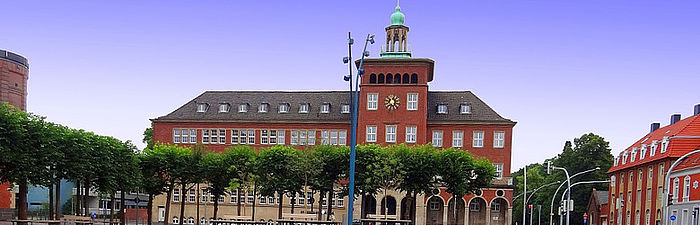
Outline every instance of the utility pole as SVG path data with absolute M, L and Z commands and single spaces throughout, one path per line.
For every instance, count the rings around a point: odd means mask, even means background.
M 523 188 L 523 192 L 524 194 L 527 193 L 527 165 L 525 165 L 523 173 L 524 179 Z M 526 222 L 526 216 L 527 198 L 525 197 L 523 197 L 523 221 L 522 219 L 523 225 L 527 225 Z

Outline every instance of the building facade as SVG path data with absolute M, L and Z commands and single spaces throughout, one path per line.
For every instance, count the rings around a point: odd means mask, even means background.
M 611 225 L 640 225 L 663 224 L 663 203 L 666 197 L 663 190 L 664 186 L 664 178 L 671 164 L 681 156 L 700 147 L 700 105 L 696 105 L 694 109 L 694 115 L 681 120 L 681 114 L 673 114 L 669 125 L 661 128 L 659 123 L 652 123 L 650 132 L 616 156 L 613 165 L 608 173 L 610 179 L 609 194 L 609 208 L 608 217 Z
M 586 211 L 586 215 L 588 216 L 588 224 L 593 225 L 608 225 L 608 220 L 607 215 L 608 217 L 609 208 L 608 199 L 609 195 L 608 191 L 600 191 L 593 189 L 590 196 Z
M 3 50 L 0 50 L 0 101 L 8 103 L 22 110 L 26 110 L 27 83 L 28 77 L 28 60 L 20 55 L 15 53 Z M 8 183 L 0 183 L 0 219 L 7 218 L 11 218 L 15 204 L 15 198 L 12 186 Z
M 673 194 L 672 198 L 673 202 L 669 207 L 669 217 L 673 216 L 677 219 L 670 222 L 671 225 L 676 225 L 687 224 L 696 225 L 700 223 L 700 190 L 698 190 L 700 177 L 700 154 L 693 154 L 683 160 L 671 171 L 670 176 L 671 185 L 670 194 Z M 700 146 L 699 146 L 694 150 L 700 150 Z
M 373 144 L 386 145 L 399 144 L 416 145 L 431 144 L 438 147 L 460 149 L 490 160 L 499 174 L 490 187 L 482 189 L 477 195 L 452 196 L 441 189 L 428 196 L 420 196 L 415 210 L 417 224 L 437 225 L 454 224 L 504 225 L 511 223 L 513 188 L 510 176 L 512 135 L 512 129 L 516 123 L 501 116 L 470 91 L 431 91 L 428 86 L 434 79 L 434 61 L 427 58 L 413 58 L 407 41 L 409 28 L 404 25 L 404 16 L 398 5 L 386 30 L 386 40 L 379 58 L 365 59 L 363 68 L 365 72 L 360 81 L 358 144 Z M 346 91 L 207 91 L 169 114 L 152 120 L 155 141 L 181 145 L 204 144 L 210 149 L 221 151 L 233 145 L 249 145 L 256 148 L 277 145 L 287 145 L 302 148 L 315 145 L 349 145 L 350 131 L 350 92 Z M 389 189 L 386 194 L 360 197 L 356 203 L 355 218 L 377 218 L 410 219 L 409 206 L 404 193 Z M 159 212 L 159 220 L 173 221 L 187 219 L 188 223 L 209 218 L 212 210 L 204 213 L 201 202 L 213 201 L 201 190 L 194 189 L 184 193 L 177 189 L 173 194 L 172 203 L 188 200 L 186 214 L 177 218 L 180 204 L 172 204 L 173 218 L 163 218 L 165 195 L 154 199 L 154 210 Z M 245 219 L 262 220 L 277 220 L 277 209 L 271 203 L 279 203 L 274 196 L 258 196 L 246 190 L 242 211 Z M 345 217 L 347 197 L 328 199 L 312 193 L 298 197 L 296 213 L 306 213 L 312 211 L 308 197 L 312 197 L 323 205 L 335 207 L 335 220 L 340 221 Z M 222 204 L 219 214 L 223 218 L 238 218 L 237 194 L 230 193 L 217 200 Z M 292 205 L 288 198 L 283 198 L 284 212 L 292 217 Z M 257 204 L 255 217 L 251 218 L 253 202 Z M 200 210 L 195 210 L 199 200 Z

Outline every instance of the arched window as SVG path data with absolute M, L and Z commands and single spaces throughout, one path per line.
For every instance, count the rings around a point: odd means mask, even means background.
M 382 84 L 384 83 L 385 78 L 384 74 L 382 74 L 380 73 L 378 77 L 377 83 Z
M 650 211 L 651 210 L 647 209 L 645 215 L 645 225 L 650 225 Z
M 393 83 L 398 84 L 402 83 L 401 82 L 401 74 L 398 74 L 398 73 L 394 75 L 394 79 Z
M 673 182 L 673 192 L 672 192 L 675 199 L 677 199 L 679 198 L 678 193 L 679 195 L 679 186 L 680 182 L 679 178 L 675 178 Z M 677 200 L 676 201 L 677 203 Z
M 638 210 L 636 210 L 635 215 L 635 223 L 636 225 L 640 225 L 640 211 Z
M 402 83 L 406 84 L 410 83 L 409 76 L 406 72 L 404 75 L 403 73 Z
M 684 181 L 683 197 L 683 201 L 687 201 L 689 200 L 690 188 L 691 179 L 690 176 L 685 176 Z
M 386 82 L 387 84 L 391 84 L 393 80 L 393 78 L 392 74 L 387 74 L 386 77 Z
M 173 217 L 172 222 L 173 220 L 173 224 L 179 224 L 179 220 L 177 216 Z
M 195 222 L 195 221 L 193 217 L 189 217 L 188 222 L 190 224 L 194 224 Z
M 377 78 L 376 73 L 375 75 L 374 73 L 370 75 L 370 79 L 369 83 L 372 83 L 373 84 L 377 82 Z
M 418 78 L 417 74 L 412 74 L 411 77 L 411 82 L 412 84 L 416 84 L 418 82 Z
M 381 214 L 384 215 L 396 215 L 396 207 L 397 207 L 395 198 L 391 196 L 387 196 L 381 200 Z

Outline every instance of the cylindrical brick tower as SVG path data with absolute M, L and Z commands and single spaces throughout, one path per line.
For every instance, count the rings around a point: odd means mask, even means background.
M 26 110 L 26 104 L 28 72 L 29 68 L 27 59 L 15 53 L 3 50 L 0 50 L 0 101 L 6 102 L 22 110 Z
M 17 54 L 4 50 L 0 50 L 0 101 L 8 103 L 22 110 L 26 110 L 26 104 L 28 72 L 28 63 L 27 59 Z M 0 183 L 0 219 L 7 218 L 11 218 L 13 210 L 11 209 L 14 205 L 14 197 L 11 191 L 11 186 L 7 183 Z

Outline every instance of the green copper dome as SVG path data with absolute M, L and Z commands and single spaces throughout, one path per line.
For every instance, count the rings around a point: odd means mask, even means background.
M 400 11 L 401 9 L 398 4 L 398 1 L 397 3 L 396 10 L 391 16 L 391 25 L 403 25 L 404 23 L 405 18 L 404 14 Z

